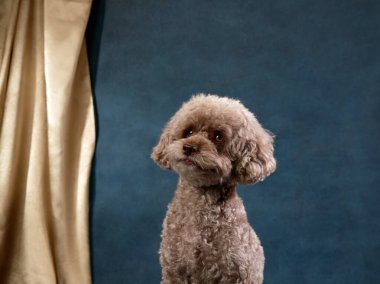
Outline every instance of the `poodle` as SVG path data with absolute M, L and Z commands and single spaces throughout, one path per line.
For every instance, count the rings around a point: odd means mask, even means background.
M 173 198 L 170 204 L 163 224 L 162 239 L 160 250 L 160 263 L 162 267 L 162 283 L 249 283 L 258 284 L 263 282 L 264 256 L 263 249 L 256 234 L 249 224 L 243 204 L 236 191 L 237 184 L 254 184 L 274 172 L 276 164 L 273 154 L 273 136 L 261 126 L 253 114 L 238 101 L 230 98 L 213 95 L 198 94 L 192 97 L 170 120 L 165 127 L 157 145 L 153 149 L 151 157 L 162 168 L 174 171 L 179 174 L 179 181 Z

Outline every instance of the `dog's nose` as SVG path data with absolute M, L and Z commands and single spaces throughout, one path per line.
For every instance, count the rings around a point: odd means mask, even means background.
M 192 154 L 192 153 L 197 151 L 198 149 L 197 147 L 190 144 L 184 144 L 183 147 L 184 154 L 188 156 Z

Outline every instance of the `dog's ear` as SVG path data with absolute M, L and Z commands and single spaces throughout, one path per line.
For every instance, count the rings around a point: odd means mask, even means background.
M 276 170 L 276 161 L 273 155 L 274 150 L 273 143 L 273 135 L 259 126 L 258 130 L 252 138 L 245 140 L 241 148 L 240 156 L 238 158 L 236 162 L 234 174 L 237 182 L 243 184 L 250 184 L 262 181 L 268 176 Z
M 171 166 L 169 161 L 167 155 L 166 147 L 172 142 L 172 138 L 171 131 L 172 119 L 166 126 L 163 131 L 159 141 L 158 143 L 153 149 L 151 156 L 152 159 L 161 167 L 168 170 L 171 170 Z

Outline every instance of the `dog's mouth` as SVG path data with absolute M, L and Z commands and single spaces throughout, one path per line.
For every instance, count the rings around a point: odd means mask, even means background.
M 180 161 L 189 166 L 192 165 L 196 165 L 195 162 L 188 158 L 184 159 L 183 159 Z
M 200 165 L 195 161 L 192 159 L 188 157 L 182 159 L 181 160 L 180 158 L 178 162 L 182 163 L 188 166 L 194 166 L 200 169 L 202 169 Z
M 218 167 L 206 167 L 194 159 L 190 157 L 186 157 L 186 158 L 179 159 L 179 161 L 177 162 L 185 164 L 186 166 L 196 168 L 196 169 L 204 172 L 208 172 L 217 173 L 218 171 Z

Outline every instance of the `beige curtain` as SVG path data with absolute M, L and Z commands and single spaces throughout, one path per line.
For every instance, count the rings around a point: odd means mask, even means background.
M 0 0 L 0 283 L 78 283 L 83 284 L 91 282 L 89 259 L 88 226 L 88 193 L 90 168 L 95 144 L 93 106 L 84 36 L 91 4 L 91 0 Z

